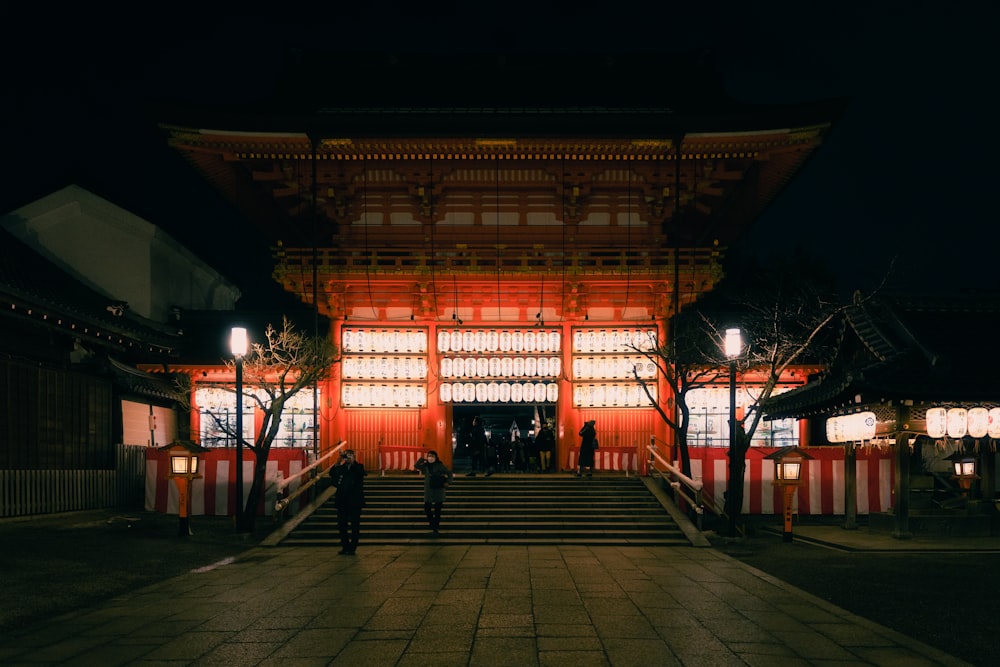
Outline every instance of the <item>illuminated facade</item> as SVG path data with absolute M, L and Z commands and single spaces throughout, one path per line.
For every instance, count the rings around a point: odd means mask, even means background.
M 722 277 L 723 254 L 820 144 L 836 113 L 831 105 L 755 109 L 711 99 L 716 108 L 689 114 L 667 105 L 631 106 L 544 104 L 540 96 L 521 106 L 508 94 L 503 105 L 481 103 L 469 84 L 461 90 L 470 97 L 457 103 L 455 90 L 426 105 L 387 103 L 383 106 L 319 105 L 302 114 L 246 115 L 164 124 L 171 145 L 275 241 L 275 280 L 332 321 L 330 334 L 344 356 L 322 394 L 320 422 L 324 448 L 344 438 L 369 462 L 385 447 L 434 447 L 449 460 L 458 413 L 539 406 L 555 420 L 560 468 L 584 420 L 597 419 L 602 446 L 642 448 L 652 435 L 670 439 L 649 398 L 670 405 L 669 390 L 640 352 L 669 341 L 668 318 L 710 291 Z M 397 71 L 364 75 L 402 91 L 411 83 Z M 530 63 L 516 75 L 545 68 L 545 63 Z M 593 71 L 591 97 L 602 89 Z M 448 82 L 439 69 L 434 84 Z

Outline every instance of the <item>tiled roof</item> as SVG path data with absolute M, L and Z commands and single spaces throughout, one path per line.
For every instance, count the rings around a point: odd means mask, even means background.
M 182 340 L 175 330 L 141 318 L 124 309 L 118 310 L 114 301 L 78 281 L 5 230 L 0 228 L 0 302 L 3 318 L 16 318 L 54 329 L 104 347 L 130 353 L 146 360 L 174 356 Z
M 1000 325 L 1000 298 L 994 295 L 953 295 L 946 297 L 886 297 L 855 304 L 844 313 L 845 322 L 853 334 L 845 337 L 837 358 L 820 378 L 799 388 L 774 397 L 762 406 L 769 418 L 831 414 L 850 405 L 901 400 L 955 402 L 1000 401 L 1000 357 L 991 347 L 991 335 Z

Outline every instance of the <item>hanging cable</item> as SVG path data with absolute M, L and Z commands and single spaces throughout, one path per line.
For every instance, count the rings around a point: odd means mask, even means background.
M 368 232 L 368 182 L 367 153 L 363 160 L 363 200 L 364 212 L 363 216 L 364 234 L 365 274 L 370 306 L 373 319 L 377 319 L 378 317 L 373 298 L 371 283 L 370 272 L 371 258 L 369 253 Z
M 430 223 L 431 254 L 429 261 L 432 281 L 431 285 L 431 289 L 434 311 L 434 319 L 438 320 L 438 314 L 436 280 L 436 252 L 435 241 L 436 227 L 434 207 L 433 187 L 434 181 L 433 171 L 434 163 L 432 154 L 431 158 L 429 171 L 430 189 L 428 196 L 429 204 L 428 209 L 430 218 L 429 225 Z
M 563 154 L 560 161 L 562 186 L 560 195 L 561 197 L 561 259 L 561 300 L 559 310 L 561 314 L 560 321 L 564 319 L 566 303 L 565 291 L 566 287 L 566 267 L 567 263 L 566 252 L 566 206 L 565 202 L 566 198 L 565 192 L 566 188 L 565 154 Z
M 627 310 L 630 293 L 630 270 L 629 261 L 631 249 L 632 201 L 631 181 L 632 171 L 628 161 L 626 161 L 627 175 L 627 217 L 626 252 L 624 257 L 624 261 L 626 274 L 626 286 L 624 302 L 621 317 L 623 321 Z
M 499 159 L 499 152 L 495 157 L 495 186 L 496 208 L 495 218 L 496 228 L 496 272 L 497 294 L 497 320 L 501 321 L 502 304 L 501 291 L 501 282 L 500 275 L 501 271 L 500 228 L 500 182 Z

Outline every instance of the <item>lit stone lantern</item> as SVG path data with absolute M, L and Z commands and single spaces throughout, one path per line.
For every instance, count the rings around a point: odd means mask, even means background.
M 792 519 L 795 488 L 801 484 L 802 463 L 806 460 L 813 460 L 812 456 L 798 447 L 784 447 L 764 457 L 775 462 L 775 475 L 773 485 L 783 487 L 783 514 L 784 518 L 783 541 L 792 542 Z
M 158 448 L 168 452 L 170 461 L 170 472 L 168 477 L 174 480 L 177 485 L 178 491 L 179 536 L 185 537 L 191 534 L 189 523 L 190 507 L 190 490 L 191 480 L 203 477 L 199 473 L 199 455 L 210 450 L 189 441 L 176 441 L 171 444 Z
M 957 480 L 962 491 L 962 496 L 967 497 L 973 481 L 980 478 L 976 473 L 976 458 L 973 454 L 967 453 L 961 449 L 946 458 L 953 463 L 954 471 L 952 478 Z

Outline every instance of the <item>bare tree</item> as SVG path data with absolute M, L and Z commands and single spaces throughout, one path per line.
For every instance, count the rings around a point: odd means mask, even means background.
M 806 363 L 820 363 L 828 358 L 832 349 L 830 344 L 837 334 L 830 325 L 846 307 L 838 302 L 831 283 L 814 262 L 803 257 L 779 263 L 772 263 L 766 268 L 754 267 L 737 277 L 730 277 L 716 292 L 672 318 L 669 340 L 654 350 L 637 350 L 655 363 L 661 376 L 671 388 L 672 397 L 663 403 L 655 400 L 645 381 L 634 374 L 663 421 L 673 430 L 680 454 L 682 472 L 690 477 L 691 471 L 687 439 L 691 416 L 687 398 L 690 390 L 716 384 L 728 375 L 730 362 L 723 353 L 724 329 L 738 324 L 746 338 L 746 353 L 737 360 L 739 375 L 743 377 L 744 413 L 735 423 L 729 473 L 730 480 L 724 508 L 731 534 L 736 534 L 743 501 L 743 481 L 746 453 L 763 416 L 760 406 L 772 395 L 785 373 L 794 366 Z M 750 374 L 754 379 L 752 385 L 746 381 Z
M 744 415 L 736 421 L 730 460 L 729 483 L 725 506 L 731 536 L 737 533 L 743 504 L 745 459 L 750 444 L 763 416 L 760 406 L 771 397 L 785 373 L 794 366 L 804 364 L 822 364 L 830 359 L 839 332 L 831 325 L 847 306 L 839 300 L 824 276 L 816 273 L 816 266 L 803 259 L 772 265 L 757 272 L 726 296 L 737 312 L 746 343 L 746 354 L 736 361 L 743 377 Z M 723 338 L 722 326 L 713 333 L 720 346 Z M 754 378 L 752 386 L 745 380 L 751 373 Z
M 300 391 L 310 386 L 327 375 L 332 365 L 338 361 L 336 350 L 327 337 L 311 337 L 297 330 L 286 316 L 280 330 L 269 324 L 266 328 L 262 342 L 253 342 L 248 353 L 243 359 L 243 397 L 260 410 L 264 416 L 253 443 L 246 442 L 227 422 L 216 420 L 220 429 L 236 439 L 237 443 L 253 452 L 255 456 L 254 474 L 245 505 L 237 514 L 238 519 L 236 528 L 238 532 L 251 532 L 254 527 L 257 506 L 263 494 L 267 460 L 272 445 L 279 431 L 283 411 L 289 399 Z M 234 370 L 236 361 L 227 359 L 226 366 Z M 226 387 L 235 391 L 233 386 Z
M 640 378 L 637 371 L 633 370 L 634 377 L 645 392 L 652 405 L 666 425 L 674 432 L 683 474 L 690 477 L 692 473 L 687 439 L 690 425 L 690 409 L 686 400 L 691 390 L 715 384 L 727 373 L 718 356 L 719 349 L 712 340 L 713 326 L 700 310 L 689 309 L 671 319 L 668 339 L 653 350 L 633 348 L 655 364 L 660 375 L 670 387 L 671 395 L 666 402 L 666 406 L 655 400 L 646 381 Z

